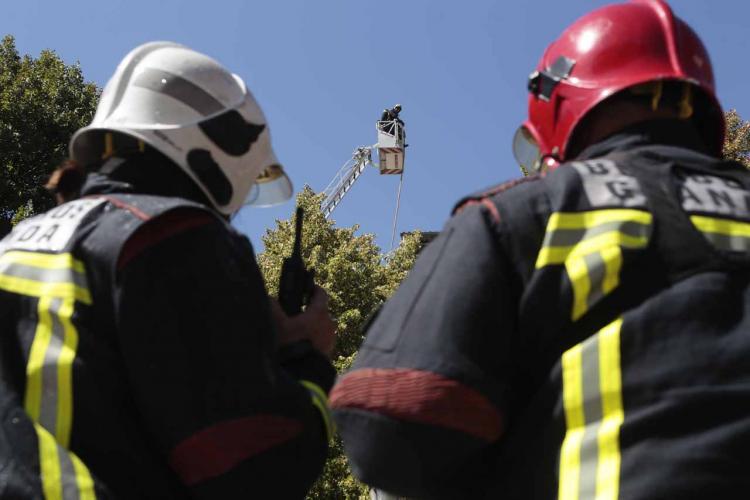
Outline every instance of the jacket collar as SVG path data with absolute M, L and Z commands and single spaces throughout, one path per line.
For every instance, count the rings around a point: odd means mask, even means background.
M 678 120 L 655 120 L 637 124 L 622 131 L 614 134 L 603 140 L 586 148 L 577 156 L 576 160 L 584 160 L 604 156 L 612 152 L 626 150 L 639 146 L 654 145 L 674 146 L 708 155 L 707 148 L 695 129 L 689 122 Z
M 172 162 L 156 152 L 152 151 L 126 159 L 120 158 L 111 158 L 98 166 L 96 171 L 89 173 L 81 191 L 81 196 L 118 193 L 125 194 L 144 194 L 160 196 L 182 198 L 199 203 L 211 208 L 210 204 L 203 193 L 193 181 Z

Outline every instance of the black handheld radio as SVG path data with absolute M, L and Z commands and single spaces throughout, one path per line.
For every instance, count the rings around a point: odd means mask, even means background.
M 279 287 L 279 301 L 282 308 L 289 317 L 298 314 L 302 311 L 302 306 L 308 303 L 314 288 L 314 270 L 306 270 L 301 253 L 302 227 L 305 211 L 299 206 L 296 211 L 294 248 L 290 257 L 284 259 L 282 266 Z

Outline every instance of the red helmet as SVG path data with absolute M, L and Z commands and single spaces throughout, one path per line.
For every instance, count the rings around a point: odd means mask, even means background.
M 673 80 L 688 82 L 699 88 L 709 101 L 706 143 L 717 154 L 721 151 L 725 127 L 722 109 L 716 98 L 712 66 L 704 45 L 692 29 L 674 14 L 663 0 L 634 0 L 628 3 L 606 6 L 587 14 L 565 30 L 560 37 L 547 48 L 529 82 L 530 96 L 528 118 L 514 138 L 514 152 L 523 170 L 531 165 L 530 156 L 536 155 L 534 168 L 540 168 L 542 162 L 551 167 L 567 159 L 567 149 L 575 128 L 594 107 L 610 96 L 626 88 L 652 81 Z

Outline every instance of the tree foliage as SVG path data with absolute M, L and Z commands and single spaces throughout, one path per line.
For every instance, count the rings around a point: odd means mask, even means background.
M 726 137 L 723 149 L 723 154 L 725 158 L 732 159 L 740 162 L 750 169 L 750 122 L 743 120 L 736 111 L 733 109 L 725 113 L 726 127 Z
M 336 228 L 333 221 L 326 220 L 320 208 L 322 195 L 317 195 L 307 186 L 297 195 L 297 204 L 305 209 L 305 219 L 303 227 L 302 254 L 307 266 L 315 270 L 316 283 L 324 288 L 330 296 L 330 309 L 337 322 L 337 341 L 334 353 L 334 363 L 339 373 L 349 369 L 363 338 L 363 328 L 367 320 L 393 292 L 411 268 L 421 247 L 420 232 L 410 233 L 403 238 L 401 244 L 392 254 L 383 256 L 372 234 L 357 235 L 358 227 Z M 309 494 L 308 499 L 322 500 L 369 498 L 367 488 L 352 477 L 339 438 L 329 448 L 329 457 L 323 473 Z M 282 260 L 291 254 L 294 240 L 294 219 L 276 220 L 276 228 L 267 230 L 262 239 L 266 248 L 258 256 L 258 262 L 264 276 L 269 293 L 277 295 Z
M 49 174 L 66 156 L 68 142 L 73 132 L 91 121 L 100 92 L 93 83 L 85 82 L 79 64 L 67 65 L 53 51 L 43 50 L 37 59 L 27 56 L 19 56 L 13 36 L 5 36 L 0 43 L 0 226 L 52 207 L 53 200 L 42 187 Z

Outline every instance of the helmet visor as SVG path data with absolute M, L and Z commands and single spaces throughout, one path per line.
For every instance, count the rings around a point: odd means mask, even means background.
M 515 133 L 512 146 L 514 156 L 524 176 L 537 172 L 540 168 L 541 158 L 541 151 L 537 142 L 529 131 L 525 126 L 521 126 Z
M 290 199 L 293 193 L 292 183 L 280 165 L 274 164 L 267 168 L 259 175 L 246 198 L 245 205 L 249 205 L 257 207 L 263 207 L 272 206 L 281 203 Z

